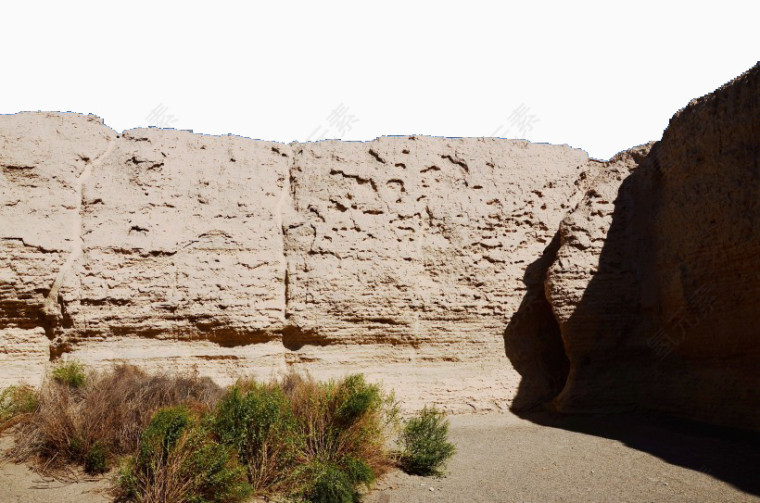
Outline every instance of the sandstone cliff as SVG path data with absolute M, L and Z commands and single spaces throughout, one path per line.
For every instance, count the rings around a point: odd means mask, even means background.
M 137 129 L 118 134 L 92 116 L 52 113 L 25 113 L 0 117 L 0 386 L 21 379 L 38 381 L 52 358 L 75 358 L 96 366 L 123 359 L 151 368 L 197 371 L 227 383 L 241 373 L 261 376 L 294 367 L 324 378 L 359 370 L 395 389 L 406 407 L 433 402 L 453 411 L 525 408 L 547 402 L 564 412 L 647 408 L 723 424 L 760 428 L 760 344 L 756 335 L 760 254 L 760 66 L 676 114 L 660 142 L 634 148 L 606 162 L 591 160 L 579 149 L 509 140 L 478 138 L 383 137 L 371 142 L 276 143 L 171 130 Z
M 0 232 L 5 274 L 0 279 L 0 343 L 4 361 L 18 368 L 0 372 L 2 382 L 39 378 L 50 357 L 76 358 L 96 366 L 123 359 L 152 368 L 196 369 L 223 381 L 250 371 L 264 376 L 287 367 L 303 368 L 321 377 L 359 370 L 394 387 L 408 404 L 436 401 L 449 408 L 467 410 L 507 407 L 519 380 L 503 352 L 502 330 L 521 298 L 523 268 L 544 248 L 563 216 L 580 196 L 575 185 L 588 160 L 584 152 L 566 147 L 497 139 L 383 138 L 367 143 L 324 142 L 286 145 L 227 136 L 213 137 L 172 130 L 138 129 L 118 135 L 95 118 L 71 114 L 26 113 L 0 118 L 3 210 Z

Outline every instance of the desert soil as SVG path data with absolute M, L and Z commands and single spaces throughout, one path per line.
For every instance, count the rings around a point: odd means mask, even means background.
M 760 451 L 757 437 L 666 420 L 636 416 L 591 416 L 567 419 L 535 418 L 541 425 L 507 414 L 452 416 L 450 435 L 458 450 L 443 478 L 422 478 L 394 472 L 383 478 L 365 499 L 366 503 L 465 502 L 541 503 L 568 502 L 760 502 Z M 0 466 L 0 500 L 4 503 L 100 503 L 108 502 L 107 480 L 81 480 L 77 482 L 60 482 L 40 476 L 24 466 L 3 462 Z M 7 447 L 10 441 L 6 436 L 1 444 Z
M 0 463 L 0 502 L 5 503 L 102 503 L 111 501 L 107 493 L 109 486 L 109 480 L 104 477 L 93 478 L 82 473 L 72 472 L 66 475 L 66 480 L 60 480 L 40 474 L 24 465 L 13 463 L 1 458 Z M 4 452 L 12 445 L 12 441 L 8 434 L 4 434 L 0 439 L 0 448 Z

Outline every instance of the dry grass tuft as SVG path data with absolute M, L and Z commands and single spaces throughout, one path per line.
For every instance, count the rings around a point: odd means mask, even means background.
M 67 463 L 88 464 L 88 454 L 94 449 L 108 458 L 133 452 L 138 448 L 140 437 L 155 412 L 163 407 L 181 404 L 189 404 L 200 409 L 211 409 L 223 391 L 209 379 L 192 376 L 173 377 L 147 374 L 134 366 L 121 364 L 106 372 L 91 374 L 80 387 L 75 387 L 55 379 L 46 379 L 40 392 L 38 408 L 35 413 L 27 416 L 20 422 L 15 444 L 10 453 L 15 461 L 38 460 L 43 468 L 52 468 Z

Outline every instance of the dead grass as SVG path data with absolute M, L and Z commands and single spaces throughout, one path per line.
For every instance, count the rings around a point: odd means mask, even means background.
M 136 450 L 141 436 L 156 411 L 163 407 L 184 404 L 203 409 L 212 408 L 223 391 L 209 379 L 195 376 L 176 376 L 149 375 L 134 366 L 122 364 L 102 373 L 91 373 L 81 387 L 73 387 L 54 379 L 46 379 L 41 389 L 37 411 L 25 417 L 18 426 L 15 445 L 10 452 L 11 458 L 17 461 L 36 461 L 41 468 L 55 468 L 66 463 L 84 464 L 91 449 L 96 445 L 105 450 L 110 457 L 128 454 Z

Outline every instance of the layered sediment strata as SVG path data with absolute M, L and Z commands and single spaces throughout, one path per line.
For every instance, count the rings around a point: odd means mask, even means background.
M 356 343 L 387 342 L 406 346 L 466 344 L 471 349 L 448 357 L 457 361 L 499 352 L 503 344 L 500 335 L 504 322 L 519 302 L 523 265 L 541 252 L 565 210 L 573 203 L 574 183 L 588 160 L 583 152 L 562 147 L 493 139 L 450 139 L 411 137 L 380 139 L 370 143 L 323 142 L 298 146 L 291 178 L 295 216 L 284 232 L 288 262 L 288 322 L 318 341 L 350 340 Z
M 383 138 L 367 143 L 329 142 L 285 145 L 230 136 L 213 137 L 172 130 L 136 129 L 117 135 L 94 118 L 68 114 L 22 114 L 1 118 L 5 142 L 24 137 L 9 152 L 35 151 L 36 158 L 4 163 L 27 166 L 25 171 L 2 171 L 15 184 L 31 183 L 44 166 L 56 166 L 58 152 L 74 152 L 65 209 L 40 216 L 62 244 L 39 252 L 48 262 L 7 255 L 25 275 L 5 278 L 2 286 L 11 293 L 26 288 L 19 302 L 4 301 L 0 316 L 8 329 L 35 329 L 41 348 L 49 338 L 51 357 L 74 357 L 96 366 L 122 359 L 155 368 L 196 369 L 223 381 L 251 371 L 261 375 L 297 366 L 321 376 L 360 370 L 404 389 L 408 400 L 430 400 L 468 410 L 507 406 L 518 379 L 505 357 L 501 332 L 521 297 L 522 269 L 543 248 L 576 195 L 575 181 L 587 165 L 586 153 L 566 147 L 497 139 Z M 101 140 L 96 149 L 80 154 L 89 144 L 76 135 L 48 135 L 46 150 L 36 151 L 34 135 L 25 135 L 26 128 L 51 129 L 66 121 L 95 128 L 84 133 Z M 38 224 L 20 212 L 17 219 L 3 213 L 3 243 L 27 250 L 21 238 Z M 20 190 L 7 184 L 2 194 L 19 198 Z M 35 288 L 22 287 L 36 278 Z
M 145 337 L 183 340 L 204 339 L 228 346 L 268 341 L 281 326 L 285 307 L 283 281 L 285 265 L 280 226 L 281 210 L 286 201 L 290 149 L 267 142 L 255 142 L 233 136 L 211 137 L 170 130 L 143 129 L 126 131 L 89 179 L 84 191 L 82 236 L 84 249 L 77 285 L 71 285 L 64 298 L 74 323 L 60 334 L 65 345 L 78 340 L 116 336 Z

